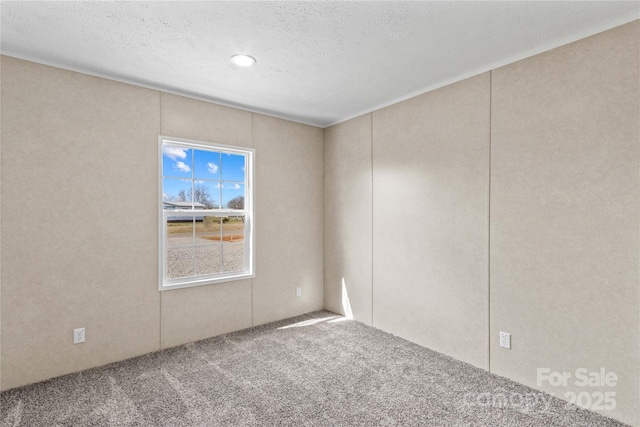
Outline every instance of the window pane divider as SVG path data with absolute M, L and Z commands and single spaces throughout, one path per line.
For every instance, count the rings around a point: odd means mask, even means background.
M 225 209 L 208 210 L 206 209 L 165 209 L 164 212 L 167 216 L 171 216 L 176 213 L 182 214 L 186 214 L 196 216 L 237 216 L 246 215 L 245 210 Z

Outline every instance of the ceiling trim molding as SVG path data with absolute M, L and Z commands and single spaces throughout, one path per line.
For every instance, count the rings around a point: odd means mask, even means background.
M 352 115 L 325 126 L 327 128 L 363 115 L 368 114 L 421 95 L 447 86 L 478 75 L 487 72 L 495 70 L 502 67 L 552 50 L 615 28 L 635 21 L 640 20 L 640 16 L 635 15 L 633 16 L 628 16 L 616 21 L 601 25 L 584 32 L 573 34 L 569 37 L 557 41 L 522 53 L 490 64 L 470 72 L 465 73 L 443 81 L 420 90 L 378 105 L 373 108 Z
M 324 129 L 366 114 L 371 113 L 401 102 L 461 81 L 472 77 L 540 54 L 595 35 L 614 28 L 639 20 L 640 16 L 636 14 L 631 14 L 620 19 L 599 25 L 588 30 L 573 34 L 564 38 L 521 53 L 517 55 L 497 61 L 469 72 L 458 75 L 422 89 L 377 105 L 328 124 L 322 123 L 321 119 L 315 121 L 278 112 L 223 100 L 173 88 L 121 76 L 108 74 L 30 56 L 8 50 L 1 50 L 0 54 L 11 57 L 100 78 L 180 96 L 263 115 Z
M 8 50 L 0 50 L 1 55 L 44 65 L 69 71 L 126 84 L 166 93 L 185 97 L 201 101 L 241 110 L 294 122 L 319 128 L 324 128 L 325 126 L 300 118 L 258 108 L 226 101 L 189 92 L 152 83 L 140 81 L 133 79 L 120 76 L 112 75 L 69 65 L 41 59 Z

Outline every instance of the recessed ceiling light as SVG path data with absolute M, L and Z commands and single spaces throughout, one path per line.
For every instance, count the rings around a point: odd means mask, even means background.
M 231 61 L 238 66 L 247 67 L 254 65 L 256 62 L 255 58 L 251 56 L 244 54 L 237 54 L 231 57 Z

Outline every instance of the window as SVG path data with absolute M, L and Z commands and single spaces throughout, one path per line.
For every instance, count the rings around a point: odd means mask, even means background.
M 253 235 L 253 151 L 251 149 L 159 136 L 159 265 L 159 289 L 163 290 L 216 283 L 253 277 L 254 264 Z

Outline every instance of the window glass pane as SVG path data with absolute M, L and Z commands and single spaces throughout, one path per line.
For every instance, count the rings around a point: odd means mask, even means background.
M 169 215 L 166 225 L 166 242 L 168 247 L 189 246 L 193 245 L 194 220 L 190 217 L 170 217 Z
M 227 181 L 232 181 L 245 182 L 245 156 L 241 155 L 222 153 L 221 157 L 222 163 L 222 180 Z
M 245 191 L 245 185 L 241 183 L 222 182 L 222 202 L 224 208 L 237 209 L 244 209 Z
M 244 270 L 244 253 L 245 245 L 236 243 L 223 243 L 223 266 L 222 271 L 225 272 L 241 271 Z
M 216 245 L 198 246 L 195 248 L 196 274 L 202 275 L 207 274 L 217 273 L 221 271 L 222 257 L 222 244 L 214 244 Z
M 220 153 L 203 150 L 194 150 L 194 178 L 208 180 L 220 180 Z
M 192 180 L 181 179 L 163 178 L 163 209 L 167 210 L 180 209 L 191 209 L 192 191 Z
M 221 224 L 222 218 L 214 216 L 205 216 L 197 218 L 195 225 L 196 235 L 195 245 L 208 245 L 221 242 L 221 237 L 222 229 Z
M 163 172 L 163 176 L 184 177 L 192 177 L 192 149 L 168 145 L 163 145 L 163 162 L 162 166 Z
M 235 217 L 232 216 L 223 218 L 222 231 L 223 238 L 223 242 L 228 243 L 244 243 L 244 230 L 245 229 L 244 218 L 243 216 Z
M 193 187 L 194 198 L 194 207 L 197 209 L 219 209 L 220 192 L 219 188 L 220 186 L 219 182 L 215 182 L 196 180 Z
M 193 247 L 189 247 L 187 248 L 168 248 L 166 258 L 166 277 L 169 279 L 192 276 L 194 275 L 194 254 Z

